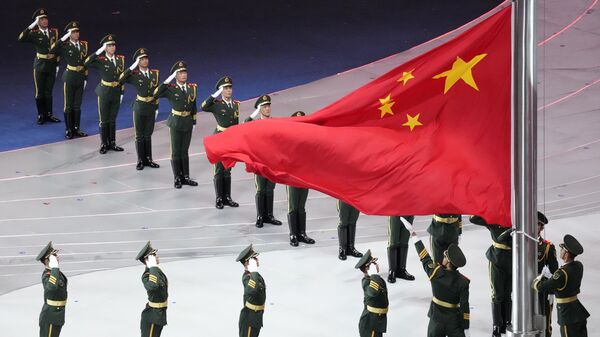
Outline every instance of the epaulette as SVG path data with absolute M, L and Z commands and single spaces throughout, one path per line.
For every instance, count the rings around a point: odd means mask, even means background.
M 117 54 L 116 56 L 123 59 L 126 57 L 123 55 Z
M 157 73 L 160 71 L 157 69 L 152 69 L 149 71 Z
M 177 85 L 172 83 L 169 83 L 169 86 L 175 88 L 177 87 Z
M 51 275 L 51 272 L 49 271 L 44 274 L 47 276 Z
M 552 242 L 548 240 L 544 239 L 543 242 L 543 243 L 547 244 L 551 244 L 552 246 Z
M 99 56 L 98 55 L 98 59 L 104 61 L 102 60 L 106 60 L 105 56 L 101 56 L 103 55 Z
M 234 103 L 240 104 L 242 102 L 238 100 L 233 100 Z
M 224 101 L 220 99 L 219 99 L 215 99 L 214 102 L 218 102 L 219 103 Z
M 56 28 L 50 28 L 50 30 L 52 30 L 56 32 L 57 33 L 58 33 L 58 29 Z
M 188 83 L 188 85 L 193 86 L 197 86 L 197 84 L 195 83 Z
M 39 32 L 40 31 L 39 28 L 35 28 L 30 31 L 32 32 Z
M 136 69 L 132 71 L 132 74 L 136 75 L 140 73 L 141 72 L 137 69 Z
M 83 40 L 81 40 L 80 43 L 83 44 L 87 45 L 89 43 L 87 41 Z

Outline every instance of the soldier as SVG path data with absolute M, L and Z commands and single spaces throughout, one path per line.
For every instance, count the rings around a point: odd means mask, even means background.
M 66 276 L 59 270 L 59 264 L 58 251 L 53 248 L 52 242 L 49 242 L 38 255 L 36 259 L 44 264 L 45 268 L 42 274 L 42 282 L 44 290 L 44 303 L 39 317 L 40 337 L 58 337 L 65 322 L 65 308 L 67 300 L 67 287 L 68 281 Z
M 149 51 L 145 48 L 138 48 L 133 56 L 134 62 L 121 76 L 119 80 L 122 83 L 128 83 L 135 87 L 137 91 L 136 99 L 133 105 L 133 116 L 135 132 L 137 159 L 136 170 L 143 170 L 146 165 L 152 168 L 159 168 L 159 165 L 153 161 L 151 137 L 153 133 L 156 117 L 158 113 L 158 100 L 154 99 L 153 94 L 159 83 L 159 71 L 155 69 L 149 69 Z
M 100 42 L 101 46 L 97 51 L 86 59 L 84 65 L 97 70 L 101 78 L 101 82 L 97 86 L 95 91 L 98 96 L 99 125 L 100 131 L 101 145 L 99 153 L 104 155 L 109 149 L 115 151 L 123 151 L 124 149 L 116 145 L 116 120 L 123 97 L 124 85 L 119 82 L 119 78 L 124 70 L 125 64 L 123 55 L 115 55 L 116 49 L 116 37 L 111 34 L 107 34 Z
M 262 228 L 264 223 L 268 223 L 279 226 L 282 225 L 281 221 L 277 220 L 273 215 L 274 191 L 275 183 L 257 174 L 256 173 L 255 178 L 256 194 L 255 198 L 256 202 L 257 214 L 256 227 Z M 255 109 L 256 109 L 251 116 L 246 119 L 245 122 L 250 122 L 260 113 L 260 119 L 268 119 L 271 115 L 271 98 L 267 95 L 263 95 L 257 99 L 254 105 Z
M 240 313 L 239 324 L 239 337 L 258 337 L 263 324 L 263 316 L 265 308 L 266 294 L 266 285 L 264 280 L 258 271 L 259 264 L 258 253 L 254 251 L 252 245 L 248 245 L 239 255 L 235 261 L 241 262 L 244 267 L 244 272 L 242 277 L 242 281 L 244 288 L 244 293 L 243 297 L 244 305 Z
M 462 220 L 460 214 L 437 214 L 433 216 L 431 224 L 427 229 L 427 231 L 431 236 L 431 247 L 434 262 L 441 263 L 443 256 L 443 252 L 446 251 L 451 243 L 458 245 L 459 237 L 462 232 Z
M 534 281 L 533 288 L 539 292 L 553 293 L 556 297 L 558 322 L 562 337 L 587 337 L 587 318 L 590 316 L 588 312 L 578 299 L 583 272 L 583 265 L 580 261 L 576 261 L 575 258 L 583 253 L 583 248 L 579 242 L 573 236 L 566 234 L 560 246 L 560 257 L 564 262 L 563 266 L 557 269 L 552 275 L 546 267 L 543 271 Z
M 473 224 L 486 227 L 489 231 L 492 239 L 492 244 L 486 252 L 486 257 L 489 262 L 489 274 L 492 293 L 492 308 L 493 328 L 492 337 L 499 337 L 506 332 L 507 327 L 511 325 L 511 313 L 512 303 L 511 299 L 512 293 L 512 228 L 507 228 L 494 224 L 489 224 L 482 218 L 478 216 L 471 216 L 469 221 Z
M 58 39 L 58 30 L 55 28 L 49 28 L 48 18 L 46 9 L 40 8 L 33 13 L 34 22 L 29 25 L 18 37 L 18 42 L 23 42 L 32 43 L 36 51 L 36 55 L 33 65 L 33 74 L 35 89 L 35 98 L 38 115 L 37 116 L 37 124 L 43 124 L 47 121 L 57 123 L 61 121 L 53 116 L 52 109 L 53 103 L 52 92 L 56 76 L 58 72 L 58 68 L 56 55 L 50 53 L 51 45 L 55 43 Z
M 168 289 L 168 279 L 159 266 L 159 258 L 157 254 L 157 250 L 152 247 L 149 241 L 137 255 L 136 259 L 146 266 L 141 278 L 142 282 L 147 293 L 148 301 L 144 309 L 141 314 L 141 321 L 140 325 L 142 337 L 159 337 L 164 327 L 167 323 Z
M 230 77 L 226 76 L 219 79 L 215 86 L 217 91 L 204 100 L 201 106 L 202 110 L 208 112 L 212 113 L 216 120 L 217 124 L 213 134 L 219 133 L 225 131 L 228 127 L 239 124 L 240 102 L 232 99 L 232 88 L 233 82 Z M 215 163 L 214 176 L 214 185 L 216 198 L 215 205 L 216 209 L 222 209 L 226 206 L 237 207 L 240 205 L 231 199 L 231 168 L 225 169 L 222 162 Z M 216 98 L 221 94 L 221 99 Z
M 388 245 L 387 249 L 388 255 L 389 272 L 388 277 L 388 282 L 395 283 L 397 278 L 411 281 L 416 279 L 414 276 L 407 272 L 406 266 L 408 251 L 408 245 L 410 234 L 406 229 L 400 219 L 400 216 L 394 216 L 388 218 Z M 412 224 L 414 220 L 414 216 L 402 216 Z
M 339 219 L 339 223 L 337 228 L 338 232 L 339 248 L 339 253 L 338 258 L 345 261 L 348 255 L 355 257 L 361 257 L 364 255 L 356 250 L 355 247 L 356 223 L 360 213 L 356 208 L 340 200 L 338 200 L 337 206 Z
M 367 251 L 358 262 L 355 267 L 361 271 L 364 275 L 362 279 L 362 287 L 364 295 L 364 307 L 359 322 L 359 333 L 361 337 L 370 337 L 381 336 L 386 332 L 387 324 L 387 314 L 389 305 L 387 287 L 384 279 L 379 276 L 379 267 L 377 263 L 377 258 L 371 256 L 371 250 Z
M 288 202 L 288 221 L 290 233 L 290 245 L 295 247 L 299 245 L 299 242 L 303 242 L 309 244 L 314 244 L 315 240 L 307 236 L 306 231 L 306 212 L 305 207 L 309 190 L 304 188 L 300 188 L 292 186 L 287 186 Z M 304 111 L 298 111 L 291 115 L 294 117 L 305 116 Z
M 80 40 L 80 24 L 76 21 L 71 21 L 65 28 L 65 33 L 58 43 L 53 44 L 50 53 L 57 55 L 57 59 L 63 58 L 66 64 L 66 69 L 63 73 L 62 79 L 64 83 L 63 93 L 64 97 L 65 138 L 70 139 L 74 137 L 85 137 L 88 135 L 80 129 L 81 109 L 82 98 L 86 83 L 88 72 L 84 64 L 88 51 L 88 42 Z
M 550 273 L 555 273 L 558 268 L 558 262 L 556 254 L 556 250 L 554 244 L 548 240 L 543 239 L 542 234 L 547 223 L 548 225 L 548 220 L 544 214 L 538 211 L 538 274 L 543 271 L 544 267 L 548 268 Z M 545 336 L 550 337 L 552 333 L 552 323 L 553 295 L 546 292 L 539 292 L 539 298 L 540 312 L 546 316 L 546 331 Z
M 154 92 L 154 98 L 165 97 L 168 99 L 172 107 L 171 113 L 168 118 L 167 125 L 170 129 L 171 147 L 171 161 L 174 178 L 174 187 L 179 190 L 183 185 L 198 186 L 198 183 L 191 179 L 189 175 L 189 156 L 188 152 L 191 141 L 192 132 L 195 127 L 196 123 L 197 103 L 196 105 L 197 91 L 197 85 L 194 83 L 187 83 L 187 76 L 186 63 L 182 61 L 178 61 L 171 67 L 171 74 Z M 174 77 L 176 80 L 176 84 L 170 84 Z

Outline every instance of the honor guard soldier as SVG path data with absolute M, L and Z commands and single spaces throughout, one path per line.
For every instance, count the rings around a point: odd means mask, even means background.
M 48 14 L 45 9 L 41 8 L 34 12 L 33 16 L 34 22 L 29 25 L 18 37 L 18 42 L 23 42 L 32 43 L 36 51 L 36 55 L 33 65 L 33 74 L 35 90 L 35 98 L 38 115 L 37 116 L 37 124 L 43 124 L 47 121 L 57 123 L 61 121 L 58 118 L 54 117 L 52 112 L 53 100 L 52 93 L 54 84 L 58 71 L 57 59 L 56 55 L 50 53 L 51 45 L 55 43 L 58 39 L 58 30 L 55 28 L 49 28 L 48 18 Z
M 124 70 L 125 64 L 123 55 L 115 55 L 116 49 L 116 39 L 114 35 L 108 34 L 99 42 L 102 46 L 93 54 L 88 57 L 84 63 L 87 67 L 96 69 L 101 77 L 101 81 L 97 86 L 95 91 L 98 96 L 99 126 L 100 130 L 101 144 L 100 153 L 105 154 L 109 149 L 115 151 L 123 151 L 124 149 L 116 145 L 116 120 L 123 97 L 124 87 L 118 80 Z
M 58 59 L 65 60 L 66 65 L 66 69 L 63 73 L 62 79 L 64 83 L 63 91 L 64 95 L 65 138 L 70 139 L 74 137 L 85 137 L 88 135 L 80 129 L 81 111 L 82 98 L 86 83 L 88 72 L 84 64 L 88 51 L 88 42 L 80 40 L 80 24 L 76 21 L 71 21 L 65 28 L 65 34 L 59 41 L 52 45 L 50 53 L 56 55 Z
M 229 76 L 224 76 L 216 83 L 215 88 L 217 91 L 204 100 L 201 106 L 202 110 L 208 112 L 212 113 L 215 118 L 217 123 L 214 134 L 224 132 L 228 127 L 239 124 L 240 102 L 232 99 L 232 89 L 233 81 Z M 224 206 L 237 207 L 240 205 L 231 199 L 231 168 L 225 169 L 222 162 L 215 163 L 214 176 L 214 185 L 216 198 L 215 207 L 222 210 Z M 220 94 L 221 99 L 218 98 Z
M 356 224 L 360 213 L 356 208 L 338 199 L 337 206 L 339 219 L 339 223 L 337 228 L 338 232 L 339 248 L 339 253 L 338 258 L 345 261 L 348 255 L 355 257 L 361 257 L 364 255 L 355 249 Z
M 252 245 L 248 245 L 239 255 L 235 261 L 241 262 L 244 267 L 244 272 L 242 277 L 242 281 L 244 289 L 243 299 L 244 305 L 240 313 L 239 324 L 239 337 L 258 337 L 263 324 L 263 316 L 265 308 L 266 294 L 266 285 L 264 280 L 258 271 L 259 264 L 258 253 L 254 251 Z
M 167 323 L 168 289 L 168 279 L 159 266 L 159 258 L 157 254 L 157 250 L 152 247 L 149 241 L 137 255 L 136 259 L 146 266 L 141 278 L 142 282 L 147 293 L 148 301 L 144 309 L 141 314 L 141 321 L 140 325 L 141 331 L 141 337 L 160 337 L 163 328 Z
M 275 183 L 266 178 L 256 174 L 255 179 L 256 194 L 255 198 L 256 202 L 257 214 L 256 227 L 262 228 L 264 223 L 269 223 L 277 226 L 282 225 L 281 221 L 277 220 L 273 215 L 274 193 Z M 260 114 L 260 119 L 268 119 L 271 115 L 271 99 L 269 95 L 263 95 L 257 99 L 254 105 L 255 109 L 251 116 L 246 119 L 245 122 L 251 122 L 256 116 Z
M 542 272 L 534 281 L 533 288 L 539 292 L 552 293 L 556 296 L 558 323 L 560 327 L 560 332 L 562 337 L 587 337 L 587 319 L 590 315 L 577 297 L 580 292 L 581 281 L 583 277 L 583 264 L 579 261 L 574 260 L 577 256 L 582 254 L 584 250 L 580 243 L 572 236 L 567 234 L 560 245 L 561 249 L 560 253 L 560 257 L 565 263 L 552 274 L 546 267 Z
M 67 277 L 59 270 L 58 251 L 53 248 L 52 242 L 49 242 L 38 255 L 36 259 L 44 264 L 45 268 L 42 274 L 42 282 L 44 290 L 44 303 L 39 317 L 40 337 L 58 337 L 65 322 L 65 308 L 67 301 Z
M 427 229 L 427 231 L 431 236 L 431 247 L 433 258 L 435 263 L 441 263 L 443 256 L 443 252 L 447 250 L 448 246 L 453 243 L 458 245 L 459 237 L 462 232 L 462 220 L 460 214 L 437 214 L 433 216 L 431 224 Z
M 189 159 L 188 151 L 191 142 L 192 132 L 196 124 L 197 102 L 196 104 L 197 92 L 197 85 L 193 83 L 187 83 L 187 74 L 186 63 L 182 61 L 178 61 L 171 67 L 171 74 L 154 92 L 154 98 L 165 97 L 167 98 L 172 108 L 171 112 L 167 120 L 167 125 L 170 129 L 171 149 L 171 161 L 174 178 L 174 187 L 179 190 L 183 185 L 196 186 L 199 184 L 190 178 Z M 169 84 L 175 78 L 177 83 Z
M 379 276 L 379 267 L 377 263 L 377 258 L 372 257 L 370 249 L 367 251 L 356 264 L 355 268 L 360 270 L 365 275 L 362 279 L 362 287 L 364 295 L 364 307 L 359 322 L 359 331 L 360 337 L 380 337 L 386 332 L 388 307 L 389 305 L 387 287 L 384 279 Z
M 299 242 L 303 242 L 307 244 L 314 244 L 315 240 L 307 236 L 306 231 L 306 212 L 305 207 L 309 190 L 304 188 L 300 188 L 292 186 L 287 186 L 288 202 L 288 220 L 290 235 L 290 245 L 295 247 L 299 245 Z M 305 116 L 304 111 L 297 111 L 291 115 L 293 117 L 298 117 Z
M 127 83 L 133 85 L 137 92 L 135 101 L 133 105 L 133 117 L 135 132 L 137 159 L 136 170 L 143 170 L 145 166 L 153 168 L 159 168 L 159 165 L 153 161 L 151 137 L 153 133 L 155 124 L 155 120 L 158 113 L 158 100 L 154 99 L 153 94 L 159 84 L 159 71 L 155 69 L 149 69 L 149 53 L 147 48 L 138 48 L 133 56 L 134 62 L 121 76 L 119 80 L 122 83 Z
M 548 240 L 543 239 L 542 234 L 546 225 L 548 224 L 548 219 L 543 213 L 538 211 L 538 273 L 542 273 L 545 266 L 551 274 L 555 273 L 558 268 L 558 263 L 556 249 L 553 243 Z M 552 323 L 553 295 L 546 292 L 539 292 L 539 299 L 540 311 L 546 318 L 546 331 L 545 336 L 550 337 L 552 333 Z
M 395 283 L 397 278 L 411 281 L 416 279 L 414 276 L 407 272 L 406 267 L 408 252 L 408 245 L 410 234 L 401 221 L 399 216 L 393 216 L 388 218 L 388 249 L 387 247 L 389 269 L 388 282 Z M 414 220 L 414 216 L 404 216 L 404 218 L 412 224 Z
M 469 221 L 473 224 L 486 227 L 489 231 L 492 239 L 492 244 L 486 252 L 486 257 L 489 262 L 489 274 L 492 293 L 492 308 L 493 328 L 492 337 L 499 337 L 506 332 L 507 327 L 511 325 L 512 291 L 512 228 L 507 228 L 494 224 L 488 224 L 484 219 L 479 216 L 471 216 Z

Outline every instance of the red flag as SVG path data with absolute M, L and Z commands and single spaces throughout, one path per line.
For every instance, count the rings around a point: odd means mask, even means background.
M 511 226 L 511 156 L 511 14 L 509 6 L 450 41 L 392 70 L 328 106 L 308 116 L 261 120 L 232 127 L 222 133 L 204 138 L 204 143 L 210 163 L 221 161 L 229 168 L 237 161 L 245 162 L 247 171 L 257 173 L 279 183 L 318 190 L 351 204 L 366 214 L 387 215 L 424 215 L 446 213 L 482 215 L 488 222 Z M 272 108 L 277 109 L 276 100 Z

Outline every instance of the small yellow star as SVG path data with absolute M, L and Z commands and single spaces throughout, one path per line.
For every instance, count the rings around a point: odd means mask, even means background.
M 381 112 L 381 118 L 382 118 L 387 114 L 395 115 L 394 114 L 392 110 L 392 106 L 396 103 L 391 99 L 391 94 L 388 94 L 388 96 L 384 98 L 379 100 L 382 105 L 382 106 L 378 108 Z
M 407 115 L 407 122 L 401 125 L 404 126 L 409 126 L 411 132 L 417 126 L 423 126 L 423 124 L 418 120 L 420 116 L 420 114 L 418 114 L 414 117 L 413 117 L 408 114 Z
M 406 84 L 410 79 L 414 79 L 415 78 L 412 74 L 412 73 L 414 70 L 414 69 L 407 72 L 403 72 L 402 77 L 397 80 L 397 82 L 403 82 L 403 85 L 407 85 Z
M 455 60 L 453 64 L 451 69 L 439 74 L 434 76 L 433 79 L 446 78 L 445 83 L 444 94 L 448 92 L 451 87 L 461 79 L 467 84 L 476 90 L 479 90 L 471 72 L 472 68 L 484 58 L 488 55 L 486 54 L 481 54 L 476 56 L 468 62 L 466 62 L 459 57 Z

